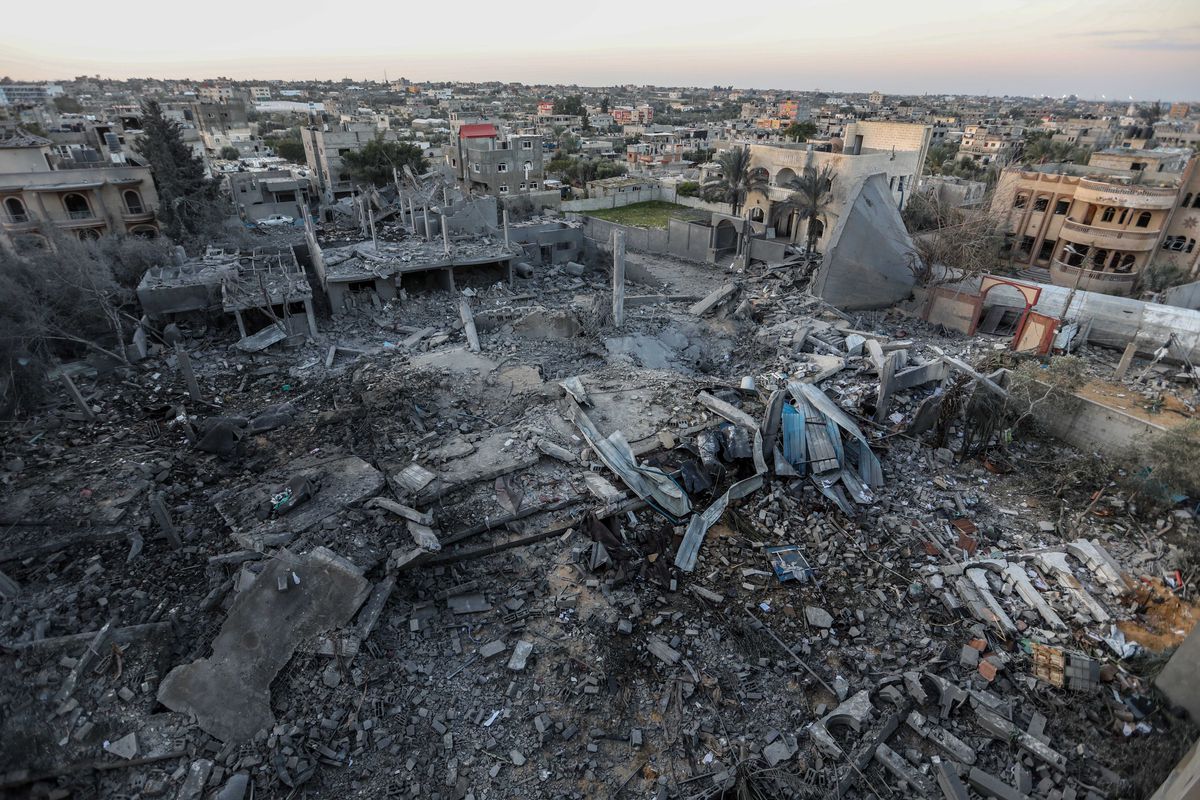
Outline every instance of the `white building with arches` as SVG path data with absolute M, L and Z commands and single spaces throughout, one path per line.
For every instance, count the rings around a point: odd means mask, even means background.
M 795 181 L 810 167 L 819 173 L 828 166 L 832 175 L 828 188 L 831 202 L 825 214 L 814 224 L 818 232 L 817 249 L 821 251 L 845 208 L 849 192 L 862 179 L 882 172 L 897 208 L 902 209 L 917 187 L 932 136 L 932 127 L 924 124 L 867 121 L 847 123 L 844 136 L 832 149 L 821 150 L 819 143 L 746 143 L 734 141 L 718 143 L 719 150 L 747 145 L 751 154 L 751 168 L 764 179 L 766 189 L 749 192 L 743 210 L 751 221 L 774 229 L 775 236 L 795 242 L 805 242 L 808 223 L 801 219 L 792 202 Z M 716 161 L 706 166 L 705 177 L 712 176 Z

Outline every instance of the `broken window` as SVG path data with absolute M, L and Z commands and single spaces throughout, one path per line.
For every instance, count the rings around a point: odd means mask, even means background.
M 529 184 L 529 188 L 530 190 L 534 190 L 538 189 L 538 185 L 537 182 L 530 182 Z
M 1186 242 L 1185 237 L 1181 236 L 1168 236 L 1164 239 L 1161 247 L 1164 250 L 1179 252 L 1183 250 Z
M 1070 204 L 1070 200 L 1061 199 L 1056 202 L 1054 211 L 1054 215 L 1063 215 L 1067 214 Z
M 1148 211 L 1144 211 L 1139 214 L 1135 226 L 1140 228 L 1144 228 L 1148 227 L 1151 220 L 1151 213 Z
M 1044 212 L 1048 209 L 1049 199 L 1045 197 L 1040 197 L 1035 200 L 1034 209 L 1035 212 Z
M 1043 240 L 1043 241 L 1038 253 L 1037 260 L 1042 261 L 1048 260 L 1052 255 L 1056 244 L 1056 240 Z
M 1027 196 L 1018 194 L 1014 199 L 1014 203 L 1013 204 L 1014 208 L 1022 209 L 1026 207 L 1028 199 Z
M 1189 191 L 1184 197 L 1180 205 L 1181 208 L 1187 208 L 1191 204 L 1193 195 Z
M 1115 218 L 1116 214 L 1116 209 L 1113 207 L 1105 207 L 1102 216 L 1102 222 L 1111 222 Z
M 1019 251 L 1022 255 L 1023 258 L 1027 258 L 1031 254 L 1035 241 L 1034 237 L 1026 235 L 1022 237 L 1019 247 Z
M 1128 273 L 1132 271 L 1136 257 L 1132 254 L 1124 254 L 1119 261 L 1114 264 L 1114 271 L 1118 273 Z

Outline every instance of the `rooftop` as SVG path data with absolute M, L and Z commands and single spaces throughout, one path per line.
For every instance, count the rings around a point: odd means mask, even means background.
M 4 138 L 0 138 L 0 148 L 34 148 L 52 145 L 50 140 L 40 136 L 31 133 L 21 128 L 16 128 L 12 135 Z

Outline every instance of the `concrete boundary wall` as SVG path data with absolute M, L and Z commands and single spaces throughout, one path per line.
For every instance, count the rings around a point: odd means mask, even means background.
M 641 188 L 602 197 L 561 201 L 560 208 L 563 212 L 582 212 L 618 208 L 639 203 L 657 201 L 673 203 L 687 207 L 727 214 L 730 210 L 729 204 L 709 202 L 697 197 L 679 196 L 674 186 L 660 186 Z

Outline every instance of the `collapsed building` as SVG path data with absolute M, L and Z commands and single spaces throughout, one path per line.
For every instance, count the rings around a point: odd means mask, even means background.
M 150 271 L 139 286 L 147 359 L 110 379 L 78 370 L 43 414 L 4 426 L 0 519 L 10 533 L 0 552 L 0 708 L 0 790 L 43 797 L 137 795 L 230 800 L 252 796 L 491 797 L 820 797 L 1065 798 L 1184 797 L 1195 770 L 1197 547 L 1194 501 L 1152 495 L 1152 482 L 1122 483 L 1117 464 L 1093 459 L 1122 418 L 1136 474 L 1156 447 L 1195 418 L 1196 374 L 1181 362 L 1197 312 L 1145 304 L 1127 343 L 1106 338 L 1123 309 L 993 276 L 942 295 L 908 283 L 887 184 L 870 176 L 854 187 L 819 265 L 762 250 L 729 269 L 647 253 L 629 230 L 549 220 L 453 232 L 445 208 L 473 218 L 465 198 L 422 196 L 363 210 L 351 226 L 309 226 L 304 246 L 237 253 L 217 251 Z M 1080 358 L 1087 382 L 1042 392 L 1068 350 Z M 193 314 L 234 316 L 224 327 L 190 325 Z

